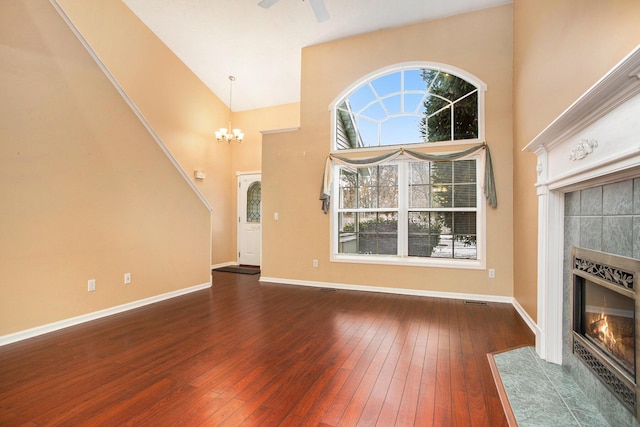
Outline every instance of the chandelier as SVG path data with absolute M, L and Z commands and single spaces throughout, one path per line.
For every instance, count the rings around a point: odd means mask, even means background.
M 235 140 L 240 143 L 244 138 L 244 134 L 239 128 L 232 129 L 231 123 L 232 105 L 232 85 L 235 80 L 235 76 L 229 76 L 228 78 L 230 82 L 229 101 L 229 119 L 227 128 L 221 128 L 215 132 L 216 138 L 219 142 L 224 140 L 228 142 Z

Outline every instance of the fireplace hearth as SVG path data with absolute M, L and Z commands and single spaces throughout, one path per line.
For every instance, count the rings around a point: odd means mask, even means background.
M 590 369 L 624 405 L 639 418 L 637 398 L 640 389 L 637 379 L 637 368 L 639 360 L 638 325 L 637 315 L 640 308 L 640 298 L 637 294 L 637 278 L 640 274 L 640 261 L 607 253 L 574 247 L 572 251 L 573 268 L 572 311 L 572 348 L 574 355 Z

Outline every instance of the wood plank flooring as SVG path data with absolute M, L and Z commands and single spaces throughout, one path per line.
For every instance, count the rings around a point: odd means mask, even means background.
M 465 304 L 464 301 L 259 283 L 257 276 L 215 272 L 212 288 L 6 346 L 0 347 L 0 426 L 66 425 L 71 426 L 258 426 L 506 426 L 507 424 L 485 354 L 533 342 L 533 335 L 511 305 L 494 303 L 483 305 Z

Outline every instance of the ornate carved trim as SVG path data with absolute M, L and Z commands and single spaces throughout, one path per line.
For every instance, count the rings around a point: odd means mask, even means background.
M 616 285 L 624 287 L 625 289 L 634 290 L 634 274 L 626 272 L 620 269 L 581 258 L 575 257 L 574 268 L 600 278 Z
M 593 139 L 582 139 L 571 152 L 569 156 L 570 160 L 574 161 L 583 159 L 594 151 L 598 144 L 597 140 Z

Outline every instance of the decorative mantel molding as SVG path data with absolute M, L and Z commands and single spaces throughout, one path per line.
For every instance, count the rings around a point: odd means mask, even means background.
M 582 139 L 570 153 L 569 158 L 571 161 L 581 160 L 593 152 L 596 147 L 598 147 L 598 142 L 594 139 Z

